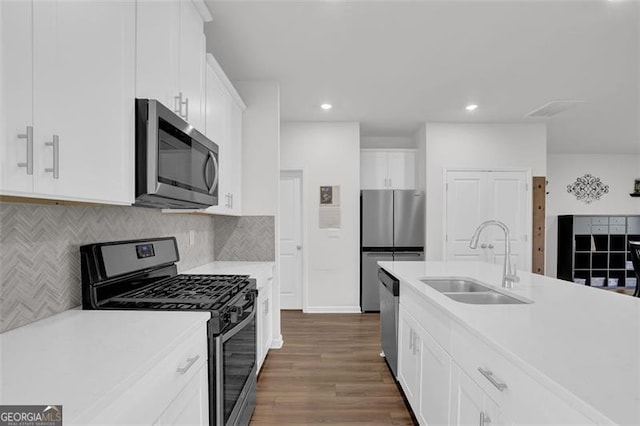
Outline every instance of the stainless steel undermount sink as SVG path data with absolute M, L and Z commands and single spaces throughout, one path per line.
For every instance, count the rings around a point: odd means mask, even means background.
M 470 304 L 527 304 L 532 302 L 523 300 L 504 294 L 493 289 L 474 280 L 466 278 L 425 278 L 420 281 L 426 284 L 455 301 Z
M 450 298 L 456 301 L 469 304 L 524 304 L 529 303 L 518 299 L 493 291 L 477 293 L 455 293 L 445 294 Z
M 491 289 L 477 282 L 463 278 L 446 278 L 442 279 L 426 279 L 420 280 L 423 282 L 438 291 L 442 293 L 477 292 L 482 292 L 491 291 Z

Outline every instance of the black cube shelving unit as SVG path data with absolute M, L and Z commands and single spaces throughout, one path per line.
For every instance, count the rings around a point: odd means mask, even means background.
M 631 257 L 628 245 L 628 241 L 640 241 L 640 215 L 619 215 L 613 216 L 583 215 L 563 215 L 558 217 L 558 235 L 557 278 L 580 283 L 583 279 L 585 285 L 614 289 L 623 287 L 634 288 L 636 276 L 631 265 Z

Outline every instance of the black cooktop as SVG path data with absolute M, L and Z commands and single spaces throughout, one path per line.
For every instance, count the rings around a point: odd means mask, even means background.
M 176 275 L 142 288 L 109 298 L 105 305 L 111 308 L 124 308 L 139 307 L 147 309 L 173 309 L 186 310 L 191 309 L 217 311 L 228 305 L 236 295 L 252 285 L 248 275 Z

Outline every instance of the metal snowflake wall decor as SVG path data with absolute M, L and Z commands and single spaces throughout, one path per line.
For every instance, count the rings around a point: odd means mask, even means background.
M 600 179 L 590 174 L 586 174 L 583 176 L 577 178 L 575 182 L 567 186 L 567 192 L 574 195 L 576 199 L 584 202 L 588 204 L 595 200 L 599 200 L 601 196 L 609 192 L 609 186 L 604 184 Z

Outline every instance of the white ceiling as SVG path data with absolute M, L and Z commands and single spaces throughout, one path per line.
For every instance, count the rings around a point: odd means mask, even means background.
M 559 153 L 640 153 L 640 13 L 638 0 L 545 1 L 445 1 L 260 1 L 207 1 L 215 20 L 206 26 L 207 50 L 213 53 L 231 80 L 278 80 L 281 92 L 281 117 L 283 121 L 360 121 L 362 136 L 409 136 L 425 122 L 528 122 L 541 120 L 524 117 L 527 113 L 553 100 L 579 100 L 585 102 L 548 120 L 549 151 Z M 481 105 L 474 113 L 465 112 L 464 107 L 469 101 Z M 323 102 L 333 103 L 333 109 L 325 112 L 318 107 Z

